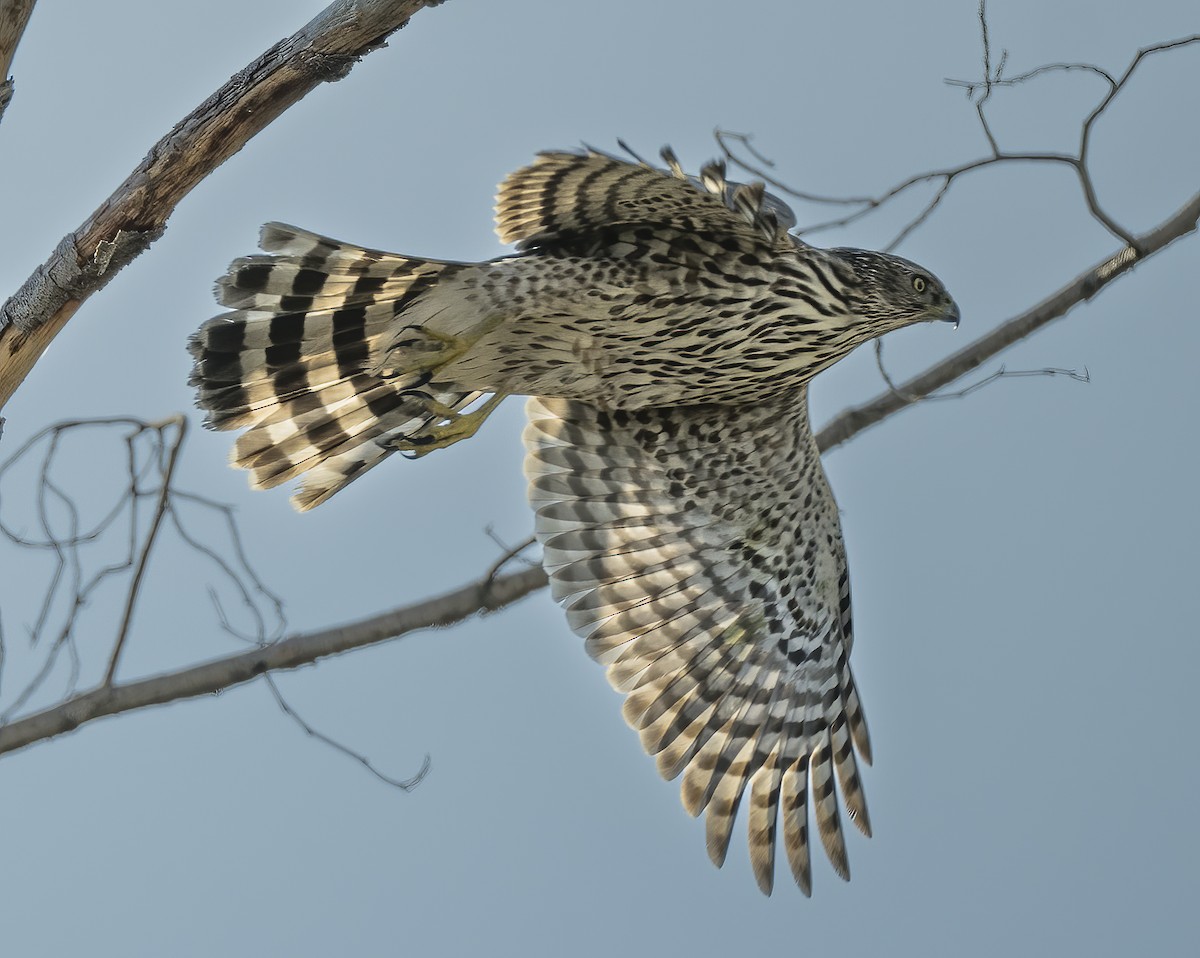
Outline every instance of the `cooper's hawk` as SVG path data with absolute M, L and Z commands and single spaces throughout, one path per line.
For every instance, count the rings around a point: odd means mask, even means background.
M 547 152 L 500 184 L 497 233 L 518 253 L 482 263 L 443 262 L 362 249 L 280 224 L 263 227 L 260 255 L 236 260 L 217 286 L 218 300 L 232 310 L 206 323 L 191 341 L 199 399 L 215 429 L 246 427 L 232 454 L 257 488 L 303 477 L 293 503 L 302 510 L 316 506 L 395 450 L 418 456 L 470 436 L 505 394 L 529 395 L 526 470 L 545 567 L 570 624 L 625 699 L 624 714 L 667 779 L 682 775 L 682 800 L 690 814 L 706 813 L 708 851 L 717 866 L 724 860 L 736 811 L 747 787 L 750 855 L 759 887 L 772 890 L 777 820 L 795 881 L 809 894 L 808 805 L 834 869 L 849 877 L 834 781 L 855 824 L 870 832 L 856 756 L 871 761 L 868 734 L 848 660 L 852 643 L 849 580 L 836 505 L 824 475 L 807 414 L 807 384 L 814 375 L 868 339 L 919 321 L 959 319 L 956 305 L 933 274 L 899 257 L 853 249 L 817 250 L 788 233 L 792 212 L 761 185 L 731 184 L 717 162 L 688 178 L 668 150 L 666 171 L 592 152 Z

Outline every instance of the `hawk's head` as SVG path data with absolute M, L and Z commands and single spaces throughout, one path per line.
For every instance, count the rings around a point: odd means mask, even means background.
M 855 315 L 865 321 L 860 342 L 912 323 L 931 321 L 951 322 L 957 327 L 960 317 L 959 309 L 941 281 L 928 270 L 904 258 L 885 253 L 849 248 L 837 248 L 826 251 L 849 268 L 854 278 L 847 293 Z

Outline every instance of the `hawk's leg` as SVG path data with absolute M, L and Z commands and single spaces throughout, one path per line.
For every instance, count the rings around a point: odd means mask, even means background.
M 384 356 L 374 371 L 381 379 L 392 380 L 405 376 L 416 376 L 415 387 L 423 386 L 433 378 L 435 373 L 451 365 L 468 354 L 480 340 L 502 322 L 503 317 L 498 316 L 478 323 L 465 335 L 453 335 L 425 326 L 414 326 L 406 328 L 386 347 Z
M 466 355 L 493 324 L 481 323 L 466 335 L 452 335 L 424 326 L 408 327 L 389 347 L 377 373 L 382 380 L 407 379 L 400 391 L 414 418 L 423 419 L 417 428 L 388 438 L 386 446 L 410 458 L 418 458 L 473 436 L 507 394 L 495 394 L 470 412 L 459 411 L 485 394 L 481 392 L 463 396 L 461 402 L 451 405 L 441 401 L 425 389 L 441 372 Z
M 490 397 L 476 409 L 466 413 L 460 413 L 453 408 L 438 402 L 431 396 L 416 389 L 405 392 L 406 397 L 422 405 L 428 417 L 419 430 L 389 439 L 388 446 L 409 458 L 415 459 L 473 436 L 499 404 L 506 398 L 506 394 L 497 394 Z
M 381 378 L 390 379 L 400 375 L 418 373 L 431 374 L 460 358 L 468 352 L 477 337 L 466 338 L 444 334 L 432 329 L 419 327 L 409 330 L 410 335 L 397 341 L 389 352 L 389 363 L 380 372 Z

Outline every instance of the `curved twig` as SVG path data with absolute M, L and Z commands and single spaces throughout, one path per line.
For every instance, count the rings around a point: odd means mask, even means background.
M 229 507 L 176 487 L 173 480 L 183 440 L 180 416 L 152 423 L 124 416 L 61 422 L 38 433 L 0 466 L 0 502 L 17 522 L 37 524 L 40 534 L 17 531 L 9 520 L 0 515 L 0 535 L 19 547 L 45 552 L 53 564 L 28 635 L 30 646 L 43 646 L 42 662 L 21 689 L 14 691 L 0 711 L 0 725 L 21 712 L 48 679 L 55 675 L 65 652 L 69 667 L 63 698 L 71 697 L 79 687 L 77 636 L 89 604 L 105 587 L 126 576 L 124 611 L 109 658 L 114 662 L 129 630 L 150 551 L 169 522 L 183 543 L 207 559 L 236 591 L 253 620 L 256 645 L 266 644 L 283 632 L 281 603 L 264 584 L 251 565 Z M 68 437 L 114 427 L 125 427 L 124 484 L 109 502 L 95 497 L 95 488 L 107 487 L 107 476 L 97 460 L 89 477 L 60 464 L 67 456 Z M 218 512 L 220 521 L 208 524 L 207 536 L 225 529 L 224 541 L 211 544 L 184 525 L 178 508 L 184 501 L 203 513 Z M 5 481 L 23 463 L 30 467 L 34 508 L 23 501 L 14 502 Z M 120 534 L 117 524 L 124 525 L 124 549 L 114 556 L 102 537 L 109 531 Z M 102 515 L 97 522 L 77 507 L 80 486 L 93 492 L 87 504 Z M 234 631 L 216 600 L 221 625 Z M 31 464 L 37 453 L 41 465 Z M 77 486 L 62 484 L 63 477 Z M 269 617 L 279 623 L 272 629 Z
M 315 728 L 306 720 L 287 702 L 270 672 L 263 673 L 263 678 L 281 711 L 289 718 L 308 736 L 357 762 L 378 779 L 391 786 L 406 792 L 415 788 L 421 783 L 432 767 L 431 757 L 426 753 L 421 766 L 415 774 L 407 779 L 398 779 L 382 772 L 364 755 L 352 749 Z

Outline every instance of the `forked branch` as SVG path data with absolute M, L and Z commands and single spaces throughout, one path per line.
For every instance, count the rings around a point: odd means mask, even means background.
M 722 130 L 715 131 L 715 137 L 726 159 L 786 195 L 810 203 L 847 207 L 849 212 L 808 225 L 796 231 L 800 235 L 843 227 L 872 214 L 917 187 L 927 185 L 936 187 L 931 197 L 884 248 L 893 251 L 938 208 L 945 199 L 953 183 L 961 177 L 1001 164 L 1028 163 L 1066 166 L 1077 175 L 1089 214 L 1126 246 L 1136 248 L 1139 238 L 1109 215 L 1100 202 L 1089 166 L 1091 138 L 1096 124 L 1127 85 L 1145 58 L 1200 43 L 1200 34 L 1154 44 L 1139 50 L 1118 78 L 1096 65 L 1080 63 L 1051 63 L 1008 78 L 1004 76 L 1008 55 L 1004 50 L 994 67 L 985 3 L 981 0 L 979 7 L 983 78 L 976 80 L 947 79 L 946 83 L 963 88 L 972 102 L 989 149 L 986 155 L 947 167 L 915 174 L 902 180 L 880 194 L 869 196 L 841 196 L 796 190 L 769 171 L 774 165 L 752 146 L 749 135 Z M 1078 150 L 1074 154 L 1050 151 L 1011 151 L 1002 148 L 990 124 L 986 107 L 996 89 L 1021 85 L 1050 73 L 1083 71 L 1103 80 L 1107 89 L 1094 108 L 1081 120 Z

